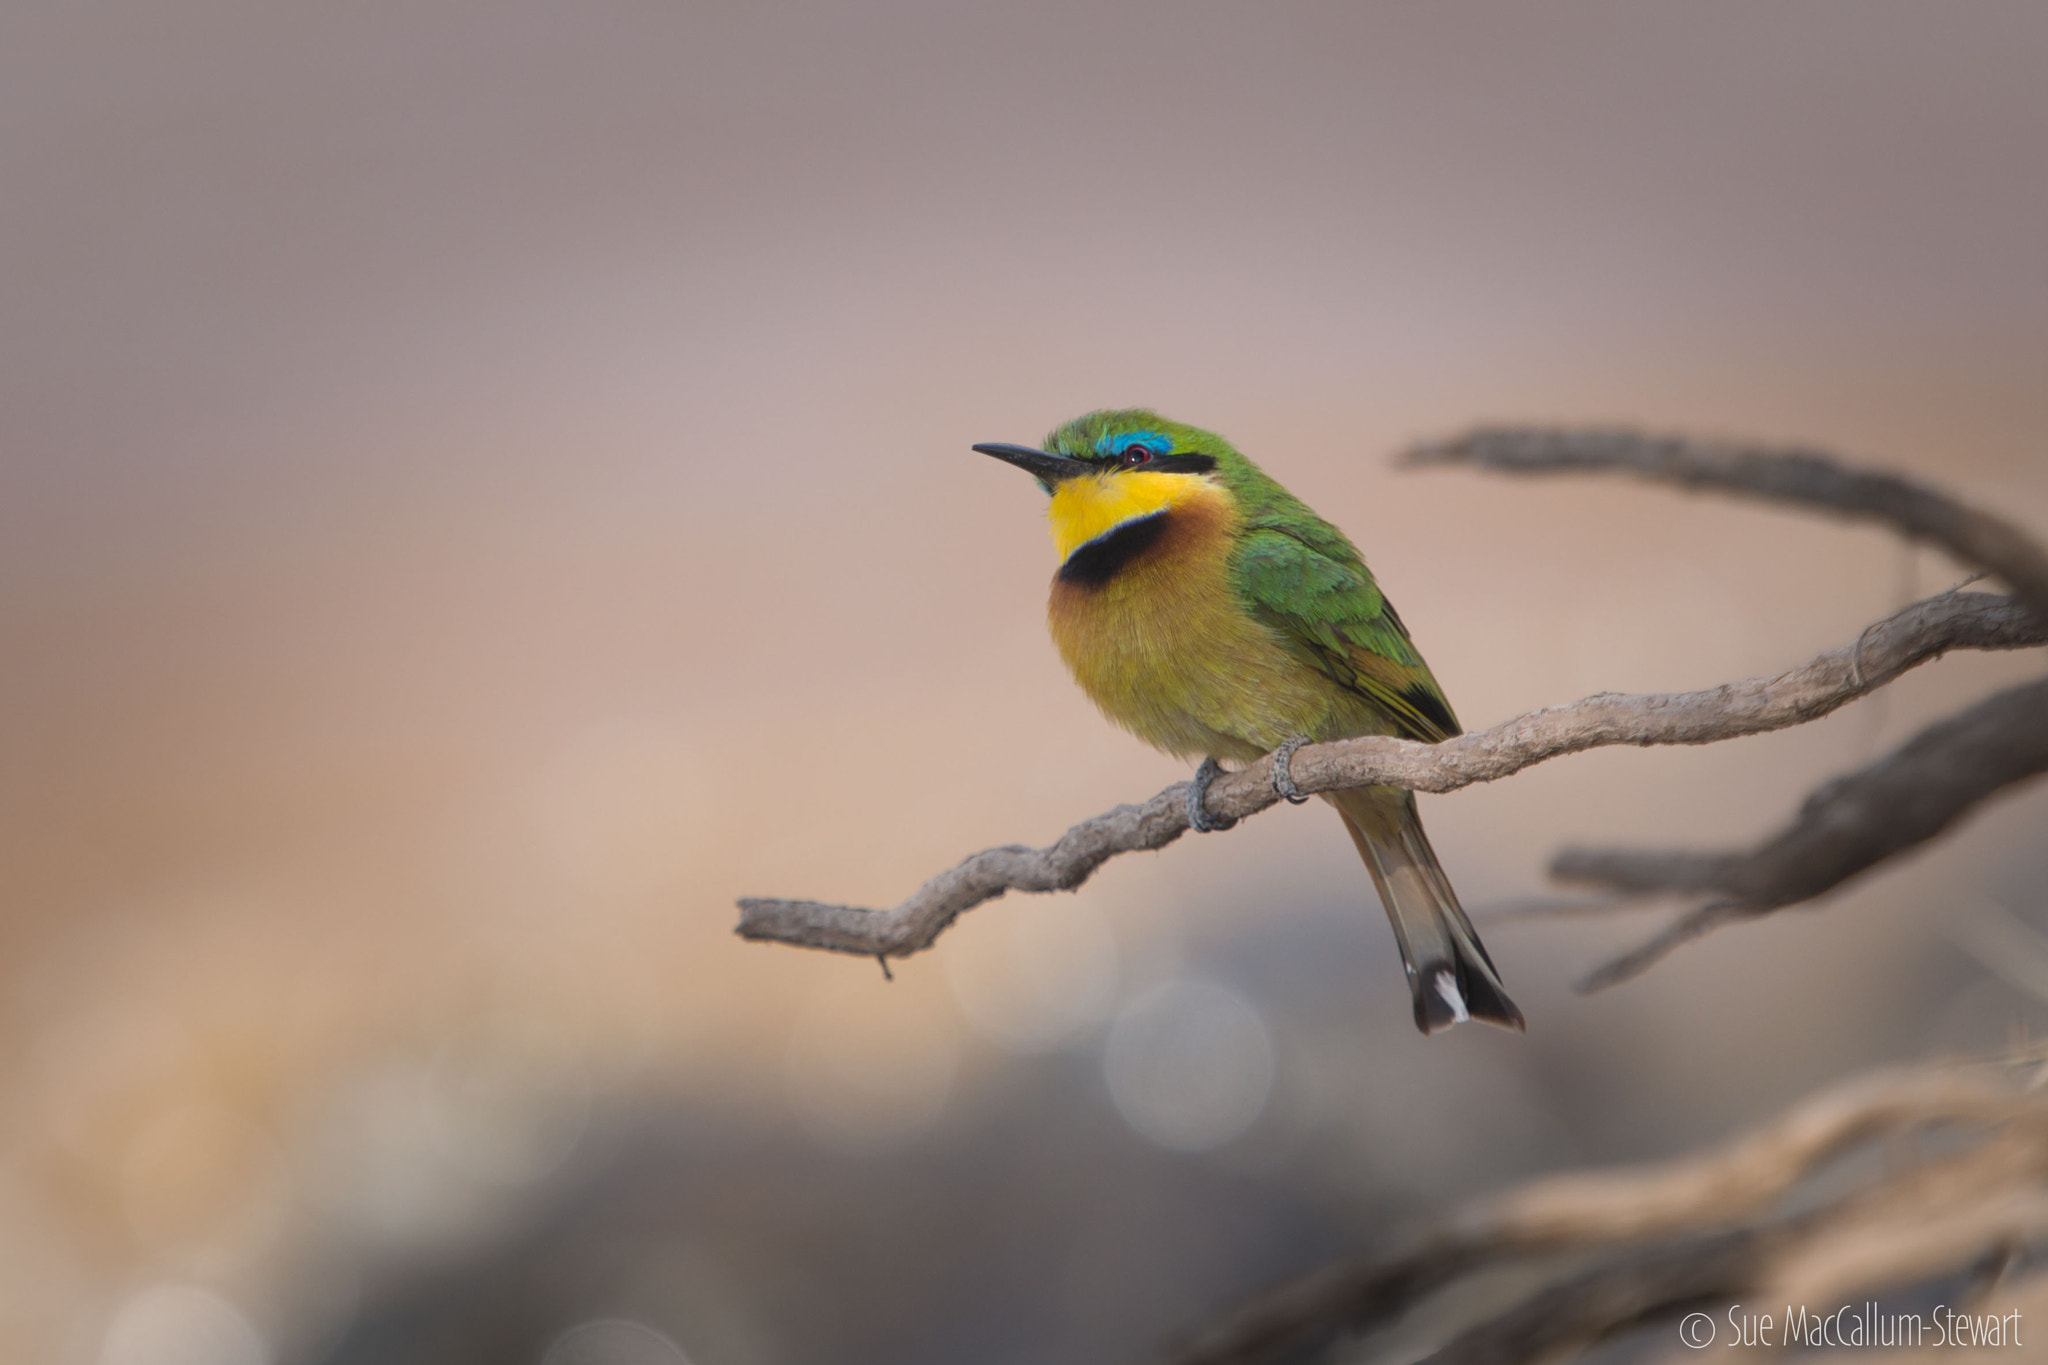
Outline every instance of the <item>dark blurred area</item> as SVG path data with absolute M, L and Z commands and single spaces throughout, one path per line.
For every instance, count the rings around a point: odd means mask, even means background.
M 1873 529 L 1630 485 L 1393 472 L 1394 450 L 1481 420 L 1603 422 L 1811 443 L 1919 475 L 2036 529 L 2048 528 L 2048 180 L 2048 12 L 2037 5 L 938 5 L 55 4 L 0 14 L 0 1088 L 0 1358 L 117 1365 L 1134 1361 L 1265 1284 L 1532 1173 L 1685 1151 L 1864 1064 L 1997 1048 L 2048 1024 L 2048 984 L 1971 925 L 2048 926 L 2041 789 L 1993 802 L 1940 843 L 1812 908 L 1723 932 L 1614 992 L 1570 988 L 1644 919 L 1501 920 L 1485 932 L 1531 1030 L 1415 1036 L 1390 934 L 1346 839 L 1318 806 L 1113 864 L 1078 894 L 986 905 L 885 982 L 876 964 L 737 942 L 732 899 L 758 893 L 887 905 L 974 848 L 1032 841 L 1185 775 L 1102 722 L 1065 676 L 1041 625 L 1050 560 L 1037 495 L 966 447 L 1032 439 L 1088 407 L 1144 403 L 1224 433 L 1359 542 L 1469 727 L 1593 692 L 1690 688 L 1793 666 L 1965 571 Z M 1525 900 L 1562 842 L 1739 845 L 1934 717 L 2040 668 L 2037 654 L 1948 658 L 1813 726 L 1699 750 L 1590 753 L 1424 804 L 1436 847 L 1475 912 Z M 1427 1319 L 1356 1347 L 1359 1360 L 1413 1360 L 1433 1343 Z

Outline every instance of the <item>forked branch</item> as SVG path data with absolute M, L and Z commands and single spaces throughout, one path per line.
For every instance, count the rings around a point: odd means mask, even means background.
M 1711 897 L 1639 946 L 1596 969 L 1580 985 L 1585 991 L 1605 988 L 1635 976 L 1680 946 L 1722 925 L 1816 898 L 1874 865 L 1931 839 L 1977 804 L 2002 789 L 2048 771 L 2048 678 L 2009 689 L 1923 729 L 1907 743 L 1866 768 L 1828 782 L 1809 795 L 1791 826 L 1752 850 L 1722 853 L 1671 850 L 1566 848 L 1551 862 L 1551 876 L 1630 894 L 1678 893 Z
M 1986 797 L 2048 770 L 2048 681 L 2009 690 L 1931 726 L 1876 763 L 1816 788 L 1787 829 L 1752 850 L 1730 852 L 1567 848 L 1551 862 L 1552 876 L 1630 895 L 1691 894 L 1704 900 L 1640 945 L 1598 967 L 1579 986 L 1592 991 L 1627 981 L 1680 946 L 1722 925 L 1814 899 L 1869 868 L 1934 837 Z M 1602 471 L 1627 473 L 1657 482 L 1766 498 L 1848 517 L 1881 521 L 1911 538 L 1936 544 L 1962 562 L 2005 579 L 2040 618 L 2048 618 L 2048 550 L 2016 525 L 1895 473 L 1850 468 L 1819 452 L 1648 436 L 1624 430 L 1479 428 L 1453 439 L 1414 447 L 1402 459 L 1410 465 L 1467 464 L 1490 471 L 1524 475 Z

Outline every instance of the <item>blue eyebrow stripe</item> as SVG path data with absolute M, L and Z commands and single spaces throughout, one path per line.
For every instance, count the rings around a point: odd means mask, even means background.
M 1120 456 L 1131 447 L 1137 445 L 1146 446 L 1157 454 L 1165 454 L 1171 451 L 1173 443 L 1170 438 L 1161 433 L 1149 431 L 1140 431 L 1107 435 L 1098 440 L 1096 448 L 1098 453 L 1105 456 Z

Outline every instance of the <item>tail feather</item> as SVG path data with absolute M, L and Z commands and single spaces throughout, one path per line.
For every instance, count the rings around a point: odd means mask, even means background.
M 1507 995 L 1498 973 L 1465 914 L 1422 829 L 1412 793 L 1397 788 L 1373 787 L 1327 793 L 1325 798 L 1337 806 L 1379 892 L 1399 944 L 1408 975 L 1417 1026 L 1425 1035 L 1473 1017 L 1519 1031 L 1526 1029 L 1522 1014 Z

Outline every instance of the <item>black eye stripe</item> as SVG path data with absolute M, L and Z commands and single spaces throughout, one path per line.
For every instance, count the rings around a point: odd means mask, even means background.
M 1213 472 L 1218 465 L 1214 457 L 1196 452 L 1177 452 L 1153 455 L 1150 459 L 1138 464 L 1129 463 L 1128 456 L 1134 451 L 1148 448 L 1133 447 L 1118 455 L 1112 456 L 1097 455 L 1092 457 L 1094 462 L 1116 468 L 1140 469 L 1147 472 L 1159 472 L 1205 474 Z
M 1209 455 L 1191 452 L 1178 452 L 1154 456 L 1150 461 L 1139 467 L 1151 472 L 1164 472 L 1202 474 L 1213 472 L 1216 467 L 1216 460 Z

